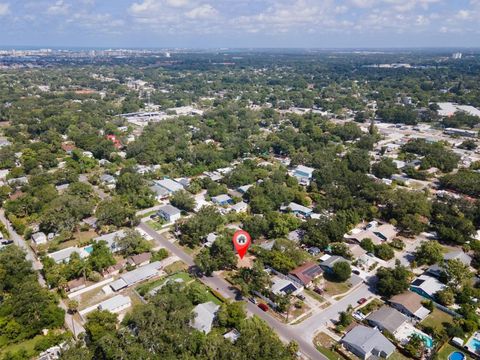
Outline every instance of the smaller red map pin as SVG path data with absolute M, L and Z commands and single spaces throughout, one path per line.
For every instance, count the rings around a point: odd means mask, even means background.
M 236 250 L 241 260 L 244 257 L 251 243 L 251 238 L 248 232 L 247 232 L 243 230 L 239 230 L 234 233 L 233 238 L 233 243 Z

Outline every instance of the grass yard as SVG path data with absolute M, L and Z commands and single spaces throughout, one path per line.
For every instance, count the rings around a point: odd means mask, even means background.
M 8 352 L 14 353 L 22 349 L 26 350 L 28 354 L 29 357 L 33 357 L 36 355 L 36 351 L 34 349 L 36 342 L 41 339 L 44 335 L 37 335 L 37 336 L 33 338 L 16 344 L 12 344 L 0 349 L 0 355 L 4 355 Z
M 351 285 L 347 282 L 334 282 L 325 280 L 324 286 L 324 290 L 328 295 L 333 296 L 339 295 L 344 293 L 348 291 L 350 289 Z
M 164 277 L 157 279 L 151 281 L 146 283 L 142 284 L 136 288 L 137 292 L 142 296 L 146 295 L 148 292 L 157 287 L 162 285 L 168 280 L 183 279 L 184 283 L 188 283 L 192 281 L 193 280 L 188 273 L 183 272 L 179 272 L 171 276 Z
M 438 359 L 448 359 L 448 357 L 451 353 L 456 351 L 460 351 L 459 349 L 447 343 L 439 350 L 438 355 Z M 472 359 L 466 352 L 462 351 L 462 353 L 467 357 L 464 359 L 468 360 L 472 360 Z
M 304 291 L 311 297 L 313 298 L 320 303 L 324 303 L 325 301 L 325 300 L 322 296 L 315 292 L 309 289 L 305 289 Z
M 411 359 L 402 354 L 396 350 L 389 358 L 389 360 L 408 360 Z
M 147 221 L 147 223 L 150 227 L 156 231 L 162 230 L 164 223 L 152 220 Z
M 437 329 L 435 330 L 439 330 L 443 329 L 443 323 L 452 323 L 454 318 L 450 315 L 436 308 L 434 308 L 434 309 L 429 315 L 426 319 L 421 322 L 421 325 L 426 326 L 427 326 Z
M 315 336 L 314 340 L 314 344 L 319 352 L 320 352 L 330 360 L 344 360 L 344 359 L 340 354 L 333 350 L 331 350 L 331 347 L 336 344 L 336 341 L 328 335 L 322 332 L 321 332 Z
M 164 270 L 167 274 L 172 274 L 185 271 L 189 268 L 188 267 L 184 262 L 180 261 L 177 261 L 165 267 Z

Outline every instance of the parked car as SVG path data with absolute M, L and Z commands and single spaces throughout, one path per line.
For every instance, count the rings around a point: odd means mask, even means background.
M 259 305 L 258 303 L 258 307 L 265 312 L 267 312 L 269 309 L 268 305 L 264 303 L 260 303 Z
M 362 298 L 360 299 L 356 302 L 360 305 L 364 304 L 367 300 L 366 298 Z
M 251 297 L 247 299 L 249 300 L 249 301 L 254 304 L 257 304 L 257 300 L 255 298 Z
M 314 289 L 314 293 L 315 292 L 318 294 L 322 294 L 323 292 L 323 290 L 321 288 L 317 287 L 315 287 Z
M 299 294 L 295 296 L 297 297 L 297 298 L 303 301 L 305 300 L 305 296 L 301 294 Z
M 13 240 L 2 240 L 1 239 L 0 244 L 6 246 L 4 245 L 9 245 L 13 243 Z
M 356 269 L 355 269 L 351 271 L 353 272 L 351 273 L 358 275 L 360 275 L 360 271 Z

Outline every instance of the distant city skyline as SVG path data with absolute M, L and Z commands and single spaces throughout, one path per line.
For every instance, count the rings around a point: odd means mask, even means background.
M 0 0 L 0 47 L 42 46 L 46 47 L 115 48 L 356 48 L 480 47 L 480 0 L 253 0 L 37 0 Z

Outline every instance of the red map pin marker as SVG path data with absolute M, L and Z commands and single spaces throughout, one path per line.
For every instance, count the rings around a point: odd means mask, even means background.
M 251 243 L 251 238 L 248 232 L 247 232 L 243 230 L 239 230 L 234 233 L 233 238 L 233 243 L 236 250 L 241 260 L 244 257 Z

